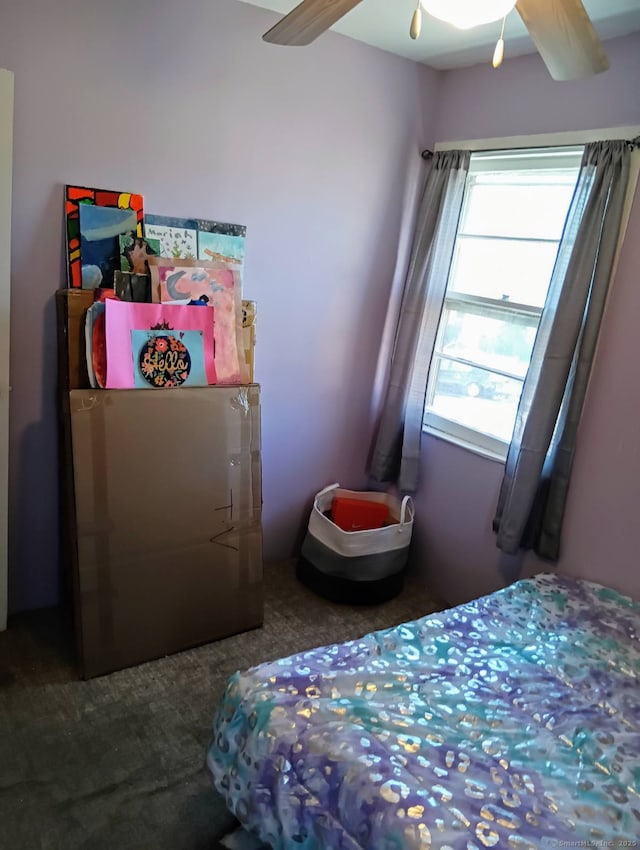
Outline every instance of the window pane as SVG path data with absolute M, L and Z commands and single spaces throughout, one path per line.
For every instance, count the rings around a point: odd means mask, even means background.
M 522 382 L 496 375 L 486 370 L 443 359 L 436 356 L 433 362 L 432 370 L 435 374 L 428 400 L 428 409 L 439 415 L 473 429 L 496 437 L 506 442 L 510 441 L 522 387 Z
M 532 242 L 460 237 L 457 243 L 449 284 L 449 290 L 543 308 L 557 252 L 557 243 Z
M 551 175 L 548 182 L 544 182 L 544 175 L 533 174 L 518 176 L 508 172 L 504 174 L 479 175 L 468 187 L 469 193 L 460 229 L 462 233 L 469 234 L 559 240 L 561 235 L 575 183 L 575 173 L 568 179 L 560 175 Z
M 524 378 L 528 367 L 538 322 L 538 318 L 508 313 L 502 316 L 494 309 L 466 305 L 462 306 L 447 304 L 443 312 L 439 337 L 436 347 L 438 353 L 471 361 L 475 364 L 502 371 Z
M 438 417 L 437 427 L 447 430 L 446 419 L 453 435 L 466 432 L 473 443 L 473 432 L 509 442 L 517 409 L 567 213 L 571 202 L 583 153 L 583 147 L 568 148 L 492 151 L 472 154 L 453 258 L 429 376 L 426 410 Z M 491 441 L 477 436 L 478 445 L 489 446 Z

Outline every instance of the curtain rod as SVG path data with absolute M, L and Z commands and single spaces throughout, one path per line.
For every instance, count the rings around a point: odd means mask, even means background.
M 624 139 L 637 148 L 640 137 L 640 123 L 617 127 L 596 127 L 589 130 L 565 130 L 557 132 L 507 136 L 500 136 L 496 138 L 472 139 L 453 139 L 449 141 L 437 142 L 433 147 L 436 151 L 447 150 L 466 150 L 476 154 L 485 151 L 512 150 L 571 147 L 599 141 Z
M 558 148 L 567 147 L 567 148 L 580 146 L 580 142 L 578 145 L 574 144 L 558 145 L 518 146 L 507 148 L 500 148 L 495 150 L 543 150 L 550 147 Z M 630 150 L 636 149 L 640 149 L 640 136 L 627 140 L 625 140 Z M 421 151 L 421 158 L 424 160 L 429 160 L 433 158 L 434 152 L 428 148 Z M 471 152 L 486 153 L 489 149 L 479 149 L 476 151 L 472 150 Z

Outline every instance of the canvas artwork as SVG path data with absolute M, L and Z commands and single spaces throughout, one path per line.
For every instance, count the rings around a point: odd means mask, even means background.
M 219 262 L 241 269 L 244 262 L 246 235 L 246 227 L 242 225 L 231 224 L 201 220 L 196 220 L 198 227 L 198 259 Z
M 134 232 L 130 232 L 119 236 L 120 256 L 120 270 L 124 272 L 130 272 L 140 275 L 144 275 L 149 273 L 147 260 L 148 256 L 160 256 L 160 241 L 152 238 L 142 238 L 137 236 Z
M 68 283 L 69 288 L 81 288 L 94 289 L 100 286 L 113 287 L 114 272 L 120 268 L 120 255 L 119 236 L 133 231 L 140 239 L 143 234 L 143 197 L 138 194 L 117 192 L 66 185 L 65 190 L 65 206 L 67 249 Z
M 134 383 L 135 388 L 171 388 L 195 386 L 207 386 L 207 379 L 204 361 L 204 340 L 202 331 L 186 330 L 135 330 L 131 330 Z
M 145 220 L 145 233 L 147 240 L 159 240 L 159 256 L 169 258 L 196 259 L 198 255 L 198 239 L 197 224 L 195 220 L 153 215 L 148 215 Z
M 175 263 L 163 258 L 149 258 L 151 272 L 153 300 L 165 303 L 203 300 L 215 309 L 215 326 L 214 330 L 216 375 L 219 383 L 242 383 L 245 378 L 244 360 L 239 353 L 243 351 L 242 330 L 241 288 L 236 272 L 220 264 L 198 261 Z

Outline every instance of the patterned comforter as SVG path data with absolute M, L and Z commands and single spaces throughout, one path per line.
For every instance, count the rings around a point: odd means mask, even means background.
M 240 822 L 275 849 L 478 850 L 488 847 L 529 850 L 551 847 L 640 847 L 640 604 L 599 585 L 542 574 L 465 605 L 345 643 L 322 647 L 233 675 L 214 719 L 214 733 L 207 759 L 215 784 Z

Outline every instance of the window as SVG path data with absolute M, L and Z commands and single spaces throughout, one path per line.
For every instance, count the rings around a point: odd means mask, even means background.
M 510 440 L 520 396 L 565 221 L 579 171 L 583 147 L 493 152 L 472 154 L 449 277 L 428 380 L 424 425 L 430 430 L 504 457 Z

